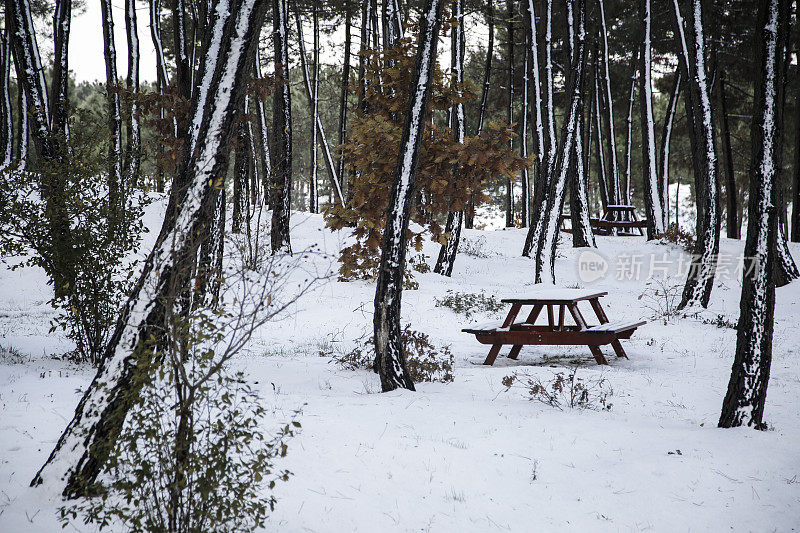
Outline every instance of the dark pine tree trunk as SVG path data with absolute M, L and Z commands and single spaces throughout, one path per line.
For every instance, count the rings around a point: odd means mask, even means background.
M 624 203 L 628 205 L 632 205 L 631 186 L 631 171 L 632 139 L 633 114 L 635 98 L 635 93 L 640 47 L 637 47 L 633 57 L 633 67 L 631 72 L 628 111 L 626 121 L 625 169 L 625 178 Z
M 586 35 L 585 28 L 586 0 L 576 0 L 575 5 L 575 13 L 577 29 L 573 57 L 571 63 L 574 67 L 570 73 L 567 88 L 568 105 L 562 127 L 561 142 L 559 146 L 557 161 L 550 186 L 542 229 L 536 252 L 536 282 L 540 283 L 546 280 L 551 283 L 555 283 L 555 260 L 561 216 L 565 197 L 565 191 L 570 163 L 580 131 L 580 115 L 583 104 L 582 86 L 585 61 Z
M 725 428 L 746 425 L 764 429 L 763 415 L 771 363 L 775 292 L 773 273 L 777 228 L 777 215 L 776 208 L 778 183 L 777 152 L 779 148 L 774 141 L 776 130 L 775 114 L 777 113 L 775 95 L 781 82 L 780 53 L 781 34 L 786 26 L 778 22 L 781 15 L 788 16 L 788 0 L 768 0 L 759 5 L 756 43 L 758 43 L 760 75 L 756 82 L 751 140 L 752 151 L 750 170 L 751 175 L 747 233 L 744 256 L 753 259 L 753 270 L 743 277 L 735 357 L 726 395 L 723 403 L 719 426 Z
M 610 174 L 608 178 L 608 195 L 611 203 L 620 203 L 619 178 L 616 148 L 616 135 L 614 121 L 613 101 L 611 89 L 611 78 L 609 64 L 608 35 L 606 23 L 604 4 L 604 0 L 598 0 L 598 4 L 601 24 L 600 29 L 600 40 L 602 44 L 601 49 L 602 53 L 603 93 L 606 104 L 605 109 L 606 113 L 607 137 L 609 141 L 609 170 Z
M 101 0 L 101 9 L 106 77 L 106 91 L 108 114 L 108 125 L 110 138 L 108 152 L 108 170 L 109 198 L 113 208 L 116 212 L 115 217 L 119 217 L 122 207 L 122 199 L 125 192 L 126 185 L 123 181 L 122 168 L 122 122 L 120 96 L 116 63 L 116 52 L 114 38 L 114 26 L 111 0 Z
M 545 125 L 543 113 L 539 66 L 539 39 L 536 24 L 536 14 L 533 0 L 524 0 L 524 18 L 526 34 L 526 50 L 527 66 L 526 75 L 528 91 L 527 98 L 531 107 L 531 116 L 533 124 L 534 144 L 536 151 L 536 158 L 533 184 L 532 205 L 528 203 L 529 211 L 528 222 L 531 227 L 539 218 L 541 210 L 545 202 L 547 187 L 545 180 L 547 176 L 542 159 L 545 155 Z M 522 255 L 528 255 L 533 245 L 533 235 L 531 235 L 531 243 L 526 236 L 526 244 Z
M 68 139 L 67 111 L 68 97 L 68 50 L 71 20 L 71 0 L 57 0 L 55 7 L 53 17 L 54 59 L 53 64 L 52 93 L 51 103 L 52 131 L 58 143 L 66 143 Z
M 268 203 L 272 170 L 272 162 L 270 148 L 270 135 L 268 130 L 265 103 L 261 96 L 257 95 L 255 102 L 256 108 L 258 130 L 260 142 L 258 149 L 258 155 L 262 170 L 262 183 L 261 185 L 264 201 Z M 257 47 L 254 68 L 254 73 L 257 80 L 263 80 L 260 54 Z
M 660 170 L 659 180 L 661 196 L 663 204 L 665 221 L 665 226 L 669 226 L 669 197 L 668 193 L 669 179 L 670 147 L 673 127 L 682 80 L 681 69 L 677 68 L 674 75 L 673 83 L 668 106 L 662 129 L 659 170 Z M 626 196 L 630 198 L 630 190 Z M 630 164 L 629 158 L 626 164 Z
M 463 210 L 449 211 L 445 228 L 446 242 L 442 245 L 434 268 L 434 272 L 450 277 L 452 272 L 459 245 L 463 216 Z M 452 15 L 459 23 L 452 28 L 452 41 L 451 45 L 452 59 L 452 76 L 454 85 L 460 89 L 464 82 L 464 59 L 465 49 L 464 26 L 464 0 L 452 0 Z M 458 102 L 452 110 L 452 126 L 454 133 L 455 141 L 463 144 L 465 139 L 465 115 L 463 102 Z M 451 179 L 457 184 L 459 179 L 458 167 L 456 165 Z
M 139 122 L 138 96 L 139 88 L 139 65 L 140 59 L 136 12 L 134 0 L 125 0 L 125 19 L 128 50 L 128 65 L 126 83 L 130 102 L 126 111 L 126 126 L 127 134 L 125 156 L 125 180 L 134 186 L 138 183 L 141 160 L 141 130 Z
M 414 195 L 415 180 L 431 90 L 433 69 L 435 64 L 439 29 L 441 23 L 443 0 L 426 0 L 420 16 L 418 45 L 403 133 L 387 214 L 374 305 L 374 341 L 376 353 L 376 364 L 384 393 L 401 387 L 414 391 L 414 385 L 407 368 L 405 355 L 401 339 L 401 303 L 407 241 L 407 232 Z
M 164 319 L 174 304 L 174 296 L 181 293 L 189 279 L 200 242 L 195 238 L 200 228 L 208 225 L 216 210 L 218 187 L 222 186 L 238 112 L 242 106 L 258 33 L 265 19 L 266 4 L 255 0 L 231 0 L 225 9 L 213 9 L 213 16 L 222 18 L 219 24 L 211 24 L 200 65 L 198 91 L 191 103 L 189 118 L 197 126 L 186 147 L 179 172 L 187 184 L 175 217 L 165 217 L 163 228 L 129 300 L 124 306 L 100 368 L 78 405 L 74 417 L 63 433 L 47 461 L 32 481 L 31 486 L 47 483 L 62 487 L 65 496 L 74 497 L 83 494 L 96 478 L 115 443 L 129 410 L 136 402 L 141 388 L 157 365 L 150 348 L 164 344 Z M 219 84 L 219 79 L 231 79 L 232 84 Z M 212 38 L 219 46 L 207 46 Z
M 350 79 L 351 43 L 352 39 L 351 35 L 352 27 L 352 0 L 345 0 L 345 31 L 344 58 L 342 70 L 342 78 L 340 91 L 339 114 L 338 145 L 341 146 L 345 143 L 347 130 L 348 99 Z M 339 156 L 337 160 L 337 175 L 341 180 L 345 175 L 346 166 L 343 151 L 339 150 Z
M 0 171 L 4 170 L 10 167 L 13 161 L 14 129 L 10 92 L 11 45 L 9 28 L 7 24 L 4 29 L 0 41 Z
M 720 121 L 722 148 L 725 174 L 726 192 L 727 237 L 733 239 L 738 239 L 741 237 L 740 232 L 740 224 L 738 218 L 738 212 L 737 189 L 733 164 L 733 159 L 727 107 L 727 98 L 725 86 L 726 79 L 724 70 L 719 72 L 717 91 Z
M 508 56 L 507 72 L 508 78 L 507 95 L 508 99 L 507 118 L 508 125 L 514 123 L 514 100 L 515 62 L 514 53 L 515 49 L 514 36 L 514 0 L 507 0 L 507 22 Z M 505 212 L 506 218 L 505 223 L 506 227 L 514 227 L 514 201 L 513 182 L 511 178 L 507 176 L 505 186 L 506 190 L 505 207 Z M 513 151 L 513 137 L 509 142 L 509 149 Z
M 278 86 L 274 92 L 273 127 L 273 146 L 274 166 L 272 176 L 270 195 L 270 206 L 272 210 L 271 241 L 272 253 L 291 253 L 290 232 L 290 224 L 292 169 L 292 124 L 288 50 L 288 0 L 273 0 L 273 38 L 275 69 Z

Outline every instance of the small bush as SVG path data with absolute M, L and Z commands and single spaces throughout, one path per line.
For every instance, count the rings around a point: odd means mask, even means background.
M 607 399 L 613 395 L 613 391 L 605 377 L 584 379 L 576 377 L 578 367 L 574 367 L 569 373 L 558 372 L 548 381 L 542 381 L 539 376 L 523 372 L 516 372 L 503 378 L 502 383 L 508 390 L 517 387 L 528 391 L 530 401 L 537 401 L 562 410 L 564 407 L 597 410 L 610 410 L 613 406 Z
M 461 293 L 448 290 L 443 298 L 435 298 L 435 307 L 445 307 L 451 309 L 454 313 L 462 314 L 469 318 L 477 314 L 489 313 L 495 314 L 501 311 L 505 306 L 493 296 L 487 296 L 483 291 L 480 293 Z
M 481 235 L 473 238 L 465 236 L 461 237 L 458 248 L 459 253 L 469 256 L 479 258 L 487 258 L 491 256 L 491 254 L 487 249 L 487 241 L 485 236 Z
M 431 343 L 428 335 L 411 329 L 407 324 L 401 333 L 401 340 L 406 357 L 409 372 L 414 382 L 435 382 L 448 383 L 454 380 L 453 368 L 454 364 L 454 357 L 447 346 L 437 347 Z M 356 340 L 357 346 L 348 353 L 336 353 L 330 354 L 334 362 L 344 369 L 353 370 L 373 369 L 375 357 L 374 340 L 371 335 L 365 335 Z M 326 355 L 320 351 L 320 355 Z
M 665 324 L 672 318 L 678 315 L 679 311 L 678 307 L 680 303 L 682 295 L 683 285 L 679 283 L 672 283 L 670 279 L 664 278 L 651 278 L 646 282 L 644 292 L 638 296 L 638 300 L 642 301 L 643 305 L 652 312 L 651 318 L 656 319 L 663 319 Z
M 719 314 L 713 319 L 704 319 L 701 321 L 705 324 L 709 324 L 714 325 L 719 328 L 736 329 L 738 325 L 733 321 L 721 314 Z
M 671 223 L 666 230 L 666 231 L 659 236 L 661 242 L 675 244 L 682 247 L 686 251 L 689 253 L 693 253 L 695 242 L 695 234 L 691 231 L 682 229 L 675 223 Z

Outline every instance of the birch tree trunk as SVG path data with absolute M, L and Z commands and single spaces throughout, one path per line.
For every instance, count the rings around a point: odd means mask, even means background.
M 463 210 L 449 211 L 445 228 L 446 242 L 442 245 L 434 268 L 434 272 L 450 277 L 452 272 L 459 245 L 463 215 Z M 452 0 L 452 16 L 458 23 L 452 27 L 452 41 L 451 45 L 452 59 L 452 74 L 453 82 L 457 89 L 459 98 L 461 94 L 461 88 L 464 82 L 464 59 L 465 49 L 464 26 L 464 0 Z M 453 109 L 453 122 L 452 126 L 456 142 L 463 144 L 465 139 L 465 117 L 464 106 L 462 102 L 458 102 Z M 457 183 L 460 178 L 456 164 L 451 179 Z
M 420 15 L 418 45 L 403 133 L 387 214 L 375 297 L 374 328 L 374 341 L 376 353 L 376 363 L 384 393 L 399 388 L 414 390 L 414 386 L 407 368 L 406 359 L 401 340 L 401 303 L 407 243 L 407 232 L 414 195 L 415 180 L 431 89 L 443 0 L 427 0 Z
M 720 225 L 719 208 L 719 199 L 717 195 L 717 162 L 711 113 L 710 90 L 706 77 L 705 52 L 705 43 L 702 16 L 702 0 L 692 0 L 689 19 L 690 39 L 687 41 L 683 32 L 684 27 L 677 0 L 673 0 L 679 31 L 679 39 L 686 44 L 684 48 L 686 56 L 678 60 L 685 62 L 685 67 L 690 74 L 687 79 L 690 96 L 689 100 L 692 113 L 689 117 L 693 122 L 694 137 L 693 154 L 698 213 L 693 264 L 688 274 L 679 308 L 683 309 L 697 305 L 707 307 L 712 289 L 719 248 Z
M 215 1 L 208 39 L 219 46 L 203 46 L 204 54 L 200 66 L 198 91 L 191 104 L 188 141 L 179 172 L 188 184 L 175 217 L 165 217 L 165 226 L 147 260 L 132 294 L 120 313 L 120 317 L 98 372 L 76 408 L 76 412 L 46 462 L 34 478 L 31 485 L 50 484 L 63 488 L 64 496 L 75 497 L 83 494 L 96 478 L 115 443 L 129 410 L 137 400 L 139 392 L 159 362 L 153 360 L 152 346 L 163 343 L 164 327 L 163 320 L 174 295 L 179 294 L 187 281 L 200 243 L 193 238 L 214 214 L 219 190 L 223 183 L 234 125 L 245 96 L 247 74 L 252 67 L 253 49 L 256 45 L 258 32 L 264 21 L 266 4 L 255 0 Z
M 574 68 L 570 71 L 567 94 L 569 101 L 562 127 L 561 141 L 558 151 L 558 157 L 550 186 L 542 232 L 537 246 L 536 261 L 536 283 L 542 283 L 545 279 L 550 283 L 555 283 L 555 257 L 558 241 L 559 229 L 565 194 L 565 189 L 570 162 L 580 131 L 579 120 L 582 103 L 582 86 L 585 61 L 585 15 L 586 5 L 585 0 L 575 0 L 575 12 L 577 19 L 577 29 L 572 64 Z
M 640 0 L 640 12 L 643 23 L 643 37 L 640 84 L 642 147 L 643 188 L 645 203 L 645 212 L 647 220 L 647 235 L 648 241 L 654 239 L 665 231 L 663 195 L 659 182 L 657 167 L 654 125 L 652 102 L 651 55 L 651 0 Z M 609 190 L 609 197 L 616 201 L 615 191 Z
M 288 0 L 273 0 L 273 38 L 275 73 L 278 85 L 274 93 L 273 126 L 274 166 L 272 174 L 270 197 L 270 206 L 272 211 L 271 238 L 272 253 L 291 253 L 290 232 L 291 193 L 292 181 L 292 124 L 288 50 Z M 301 57 L 306 55 L 301 51 Z
M 125 154 L 125 180 L 133 186 L 138 182 L 141 159 L 141 130 L 139 122 L 139 113 L 137 100 L 139 91 L 139 65 L 140 59 L 135 0 L 125 0 L 125 18 L 128 49 L 128 65 L 126 81 L 127 89 L 129 93 L 130 103 L 127 110 L 126 119 L 127 140 Z
M 780 32 L 786 27 L 778 22 L 781 14 L 788 15 L 788 0 L 768 0 L 759 6 L 756 43 L 758 43 L 760 75 L 756 84 L 751 139 L 752 152 L 750 168 L 751 174 L 747 235 L 745 245 L 745 257 L 754 259 L 752 272 L 743 276 L 735 358 L 718 425 L 724 428 L 746 425 L 765 430 L 763 415 L 771 363 L 775 294 L 773 273 L 777 228 L 777 215 L 775 207 L 777 200 L 777 147 L 775 142 L 777 105 L 776 95 L 780 81 L 779 54 Z

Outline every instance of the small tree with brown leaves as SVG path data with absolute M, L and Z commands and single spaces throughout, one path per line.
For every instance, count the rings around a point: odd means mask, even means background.
M 400 39 L 395 47 L 379 52 L 368 50 L 363 52 L 367 60 L 366 84 L 353 89 L 362 96 L 365 104 L 356 114 L 347 142 L 342 146 L 344 157 L 354 174 L 350 202 L 345 208 L 334 204 L 326 213 L 328 226 L 334 230 L 352 226 L 356 242 L 341 251 L 340 280 L 371 279 L 377 275 L 386 210 L 391 192 L 392 176 L 396 168 L 409 96 L 410 81 L 415 59 L 416 43 L 410 38 Z M 479 204 L 488 199 L 482 192 L 485 184 L 493 179 L 516 178 L 518 171 L 533 164 L 508 148 L 510 139 L 515 136 L 512 127 L 502 122 L 492 122 L 485 126 L 481 134 L 466 138 L 463 144 L 455 141 L 452 129 L 429 120 L 432 113 L 444 114 L 450 107 L 476 97 L 468 80 L 463 87 L 456 87 L 437 65 L 434 72 L 432 93 L 426 113 L 428 117 L 423 139 L 414 194 L 415 203 L 411 220 L 420 226 L 408 229 L 407 239 L 419 252 L 426 232 L 440 243 L 445 243 L 444 220 L 448 212 L 463 210 L 470 203 Z

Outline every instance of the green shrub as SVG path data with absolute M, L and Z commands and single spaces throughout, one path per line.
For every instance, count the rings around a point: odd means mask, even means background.
M 407 324 L 401 333 L 401 340 L 406 358 L 409 372 L 414 382 L 436 382 L 447 383 L 454 381 L 454 357 L 447 346 L 437 347 L 431 343 L 428 335 L 411 329 Z M 348 370 L 373 369 L 375 357 L 374 340 L 371 335 L 366 335 L 356 340 L 357 345 L 351 352 L 327 354 L 320 352 L 320 355 L 331 355 L 334 362 L 343 368 Z
M 465 315 L 466 319 L 472 317 L 473 315 L 487 313 L 495 314 L 503 310 L 504 305 L 492 295 L 488 296 L 482 291 L 479 293 L 461 293 L 448 290 L 443 298 L 435 298 L 435 307 L 445 307 L 450 309 L 456 313 Z

